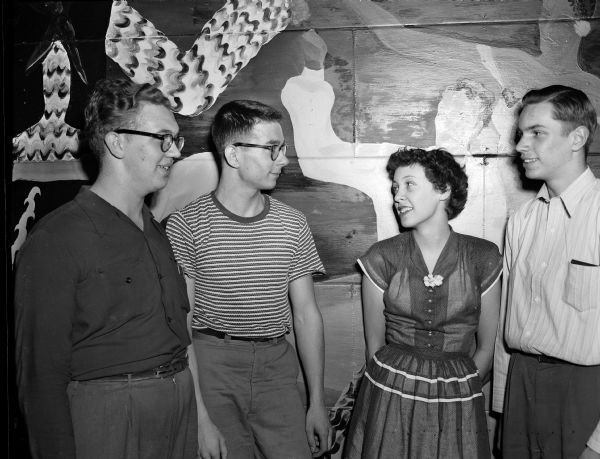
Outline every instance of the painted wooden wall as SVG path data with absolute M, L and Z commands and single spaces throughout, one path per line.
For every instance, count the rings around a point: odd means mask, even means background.
M 452 223 L 455 230 L 489 239 L 501 246 L 507 216 L 536 191 L 540 184 L 524 180 L 514 151 L 515 112 L 520 98 L 528 89 L 553 84 L 565 84 L 585 90 L 600 113 L 600 3 L 593 0 L 290 0 L 291 18 L 286 28 L 260 49 L 207 110 L 194 117 L 177 115 L 182 135 L 186 136 L 185 159 L 175 166 L 168 186 L 150 201 L 159 219 L 216 185 L 217 173 L 207 134 L 213 116 L 223 103 L 240 98 L 256 99 L 275 106 L 285 114 L 284 128 L 291 161 L 272 195 L 305 212 L 329 275 L 317 281 L 316 290 L 326 327 L 326 383 L 328 403 L 333 403 L 342 389 L 364 362 L 359 272 L 354 261 L 376 241 L 399 232 L 391 207 L 390 183 L 385 174 L 386 157 L 400 145 L 447 147 L 466 168 L 470 182 L 469 202 L 464 212 Z M 76 153 L 70 161 L 21 161 L 13 155 L 14 167 L 10 181 L 10 232 L 15 248 L 37 219 L 74 195 L 91 174 Z M 82 109 L 90 86 L 100 77 L 124 76 L 124 69 L 105 55 L 104 42 L 110 20 L 111 2 L 62 2 L 71 8 L 64 14 L 74 27 L 75 37 L 70 44 L 70 99 L 63 122 L 77 129 L 82 127 Z M 55 17 L 37 3 L 14 5 L 12 37 L 12 111 L 8 132 L 15 137 L 39 120 L 46 104 L 42 92 L 42 64 L 25 73 L 27 63 Z M 207 21 L 224 5 L 224 0 L 132 0 L 128 2 L 183 52 L 190 49 Z M 596 134 L 588 161 L 597 175 L 600 170 L 600 132 Z M 83 84 L 73 60 L 76 47 L 89 85 Z M 243 9 L 246 1 L 232 2 L 233 7 Z

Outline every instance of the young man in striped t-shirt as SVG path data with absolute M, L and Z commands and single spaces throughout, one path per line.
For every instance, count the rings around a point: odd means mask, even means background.
M 220 442 L 217 430 L 203 419 L 199 440 L 202 457 L 217 457 L 226 450 L 228 459 L 263 457 L 270 459 L 310 458 L 312 454 L 321 455 L 328 449 L 331 430 L 324 403 L 323 386 L 324 345 L 322 317 L 315 301 L 312 275 L 324 271 L 304 214 L 261 192 L 273 189 L 283 168 L 288 162 L 279 112 L 259 102 L 240 100 L 225 104 L 216 115 L 211 131 L 222 165 L 220 181 L 215 191 L 200 197 L 170 217 L 166 228 L 178 262 L 184 266 L 192 310 L 188 321 L 194 339 L 190 351 L 198 365 L 197 399 L 203 400 L 212 421 L 225 438 L 225 446 Z M 293 327 L 309 390 L 308 409 L 306 415 L 297 387 L 298 364 L 295 351 L 285 338 Z

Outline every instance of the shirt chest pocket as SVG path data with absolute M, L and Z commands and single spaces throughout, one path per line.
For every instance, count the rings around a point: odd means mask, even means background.
M 587 265 L 578 263 L 578 259 L 574 262 L 570 261 L 568 267 L 563 296 L 563 300 L 576 310 L 583 312 L 600 307 L 598 303 L 600 302 L 600 267 L 596 265 Z
M 137 314 L 142 310 L 148 307 L 146 299 L 149 292 L 153 292 L 158 282 L 155 275 L 150 277 L 146 267 L 139 263 L 139 260 L 132 260 L 125 263 L 117 263 L 95 268 L 86 280 L 79 285 L 78 294 L 80 304 L 86 305 L 87 309 L 91 311 L 103 311 L 100 313 L 121 317 L 125 312 Z M 148 282 L 153 277 L 155 278 L 154 282 Z

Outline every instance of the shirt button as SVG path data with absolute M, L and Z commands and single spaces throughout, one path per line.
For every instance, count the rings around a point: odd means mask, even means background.
M 125 282 L 129 284 L 132 283 L 132 279 L 131 277 L 127 277 L 125 280 Z
M 546 262 L 542 262 L 541 265 L 542 268 L 544 268 L 548 265 L 547 264 Z
M 536 296 L 534 299 L 535 302 L 538 303 L 539 303 L 541 299 L 540 298 L 539 296 Z

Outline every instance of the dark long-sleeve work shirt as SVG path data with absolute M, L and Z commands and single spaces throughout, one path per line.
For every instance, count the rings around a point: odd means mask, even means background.
M 184 279 L 177 265 L 163 229 L 154 219 L 147 208 L 143 209 L 144 231 L 140 229 L 125 215 L 88 189 L 82 189 L 75 199 L 49 214 L 36 225 L 18 255 L 15 288 L 17 382 L 20 399 L 28 427 L 32 449 L 39 458 L 75 458 L 72 423 L 66 389 L 71 380 L 85 380 L 118 374 L 147 370 L 168 362 L 175 356 L 183 354 L 190 341 L 187 329 L 186 318 L 189 307 Z

